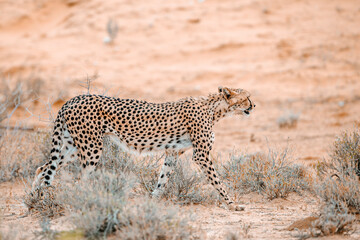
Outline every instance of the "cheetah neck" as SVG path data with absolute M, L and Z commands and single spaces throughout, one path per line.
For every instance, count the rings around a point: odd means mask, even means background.
M 229 106 L 225 99 L 224 99 L 222 95 L 218 94 L 211 94 L 206 98 L 204 99 L 208 107 L 210 115 L 212 118 L 212 122 L 215 123 L 219 121 L 221 119 L 227 116 L 229 112 Z

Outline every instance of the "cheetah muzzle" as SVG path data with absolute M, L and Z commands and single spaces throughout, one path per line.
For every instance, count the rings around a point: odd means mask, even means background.
M 175 102 L 155 103 L 131 99 L 122 99 L 96 95 L 82 95 L 74 97 L 64 104 L 58 113 L 54 126 L 52 137 L 52 147 L 49 161 L 37 169 L 33 187 L 50 185 L 54 178 L 56 172 L 71 161 L 80 160 L 83 169 L 87 172 L 92 171 L 98 164 L 102 153 L 104 136 L 110 136 L 124 151 L 133 151 L 141 153 L 159 151 L 165 151 L 166 155 L 153 196 L 158 198 L 164 190 L 174 166 L 180 155 L 189 149 L 193 147 L 193 161 L 198 164 L 210 182 L 220 194 L 231 210 L 245 210 L 242 206 L 235 205 L 228 195 L 223 185 L 219 180 L 209 156 L 215 137 L 213 130 L 214 124 L 224 117 L 235 115 L 249 115 L 255 105 L 250 99 L 250 93 L 242 89 L 219 87 L 218 93 L 211 94 L 206 97 L 189 97 L 181 99 Z

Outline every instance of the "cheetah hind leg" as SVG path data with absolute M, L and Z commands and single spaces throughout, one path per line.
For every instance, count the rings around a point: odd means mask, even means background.
M 167 154 L 159 176 L 158 181 L 155 188 L 152 193 L 152 195 L 153 197 L 158 199 L 161 198 L 162 194 L 163 194 L 169 179 L 169 178 L 173 172 L 174 168 L 175 163 L 176 165 L 177 158 L 177 154 Z
M 78 151 L 68 131 L 65 130 L 61 140 L 62 146 L 60 150 L 60 154 L 53 148 L 51 156 L 50 161 L 46 163 L 40 167 L 36 170 L 36 175 L 34 183 L 33 181 L 32 189 L 36 188 L 44 183 L 49 186 L 53 180 L 55 175 L 61 168 L 66 166 L 68 163 L 76 160 L 78 156 Z

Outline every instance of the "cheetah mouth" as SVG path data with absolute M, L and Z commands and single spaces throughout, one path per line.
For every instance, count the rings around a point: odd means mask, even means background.
M 250 106 L 250 107 L 244 110 L 243 109 L 243 113 L 246 113 L 244 114 L 249 115 L 252 110 L 252 106 Z
M 255 107 L 255 104 L 253 105 L 250 99 L 248 97 L 248 99 L 250 103 L 249 109 L 248 107 L 247 109 L 243 111 L 246 115 L 249 115 L 251 110 L 254 108 L 252 107 Z

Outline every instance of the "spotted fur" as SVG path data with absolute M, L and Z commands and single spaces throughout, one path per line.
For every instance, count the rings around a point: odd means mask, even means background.
M 159 197 L 162 193 L 175 164 L 180 155 L 190 148 L 193 147 L 193 159 L 201 168 L 207 176 L 209 181 L 217 190 L 229 207 L 233 209 L 240 209 L 235 206 L 218 178 L 209 155 L 213 145 L 215 137 L 213 127 L 215 123 L 226 116 L 235 115 L 248 115 L 255 106 L 250 99 L 250 95 L 246 90 L 219 87 L 219 92 L 205 97 L 194 98 L 188 97 L 175 102 L 157 103 L 151 103 L 139 100 L 114 98 L 97 95 L 81 95 L 73 98 L 64 104 L 60 110 L 55 122 L 52 139 L 52 147 L 50 159 L 47 163 L 37 169 L 33 187 L 41 185 L 50 185 L 57 171 L 69 162 L 79 158 L 82 166 L 87 171 L 92 171 L 98 164 L 102 153 L 104 136 L 109 135 L 123 150 L 130 151 L 143 152 L 165 151 L 166 157 L 159 176 L 157 187 L 153 193 L 154 197 Z

